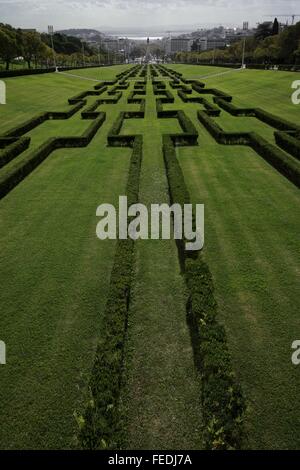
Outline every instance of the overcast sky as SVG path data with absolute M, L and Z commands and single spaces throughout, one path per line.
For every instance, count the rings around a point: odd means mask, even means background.
M 249 21 L 253 27 L 259 21 L 263 21 L 269 19 L 263 15 L 274 14 L 274 15 L 300 13 L 299 0 L 150 0 L 0 0 L 0 21 L 11 24 L 16 27 L 32 27 L 41 30 L 46 30 L 48 24 L 54 24 L 54 29 L 77 28 L 100 28 L 108 30 L 112 28 L 130 28 L 145 29 L 145 32 L 170 26 L 216 24 L 240 25 L 244 21 Z

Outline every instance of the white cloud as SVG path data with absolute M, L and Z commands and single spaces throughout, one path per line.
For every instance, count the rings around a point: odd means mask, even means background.
M 98 28 L 103 26 L 107 29 L 114 27 L 127 27 L 148 28 L 160 25 L 200 24 L 241 24 L 242 21 L 247 20 L 253 25 L 258 21 L 262 21 L 266 19 L 263 15 L 272 14 L 277 14 L 295 11 L 299 0 L 182 0 L 0 0 L 0 17 L 2 22 L 6 22 L 15 26 L 34 27 L 45 29 L 48 23 L 53 23 L 57 29 L 72 27 L 91 27 Z

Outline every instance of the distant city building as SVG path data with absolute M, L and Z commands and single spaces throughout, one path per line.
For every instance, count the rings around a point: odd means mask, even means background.
M 207 45 L 206 50 L 212 50 L 218 48 L 224 48 L 226 45 L 226 41 L 222 39 L 211 39 L 207 40 Z
M 118 39 L 105 39 L 102 43 L 102 44 L 104 48 L 107 52 L 118 52 L 119 50 L 119 43 Z
M 206 51 L 207 49 L 207 43 L 208 41 L 206 37 L 204 38 L 200 38 L 198 41 L 198 50 L 202 52 L 202 51 Z
M 37 32 L 37 30 L 33 28 L 22 28 L 21 31 L 25 33 L 33 33 Z
M 191 51 L 192 42 L 193 42 L 191 39 L 187 38 L 169 38 L 166 44 L 166 53 L 172 55 L 177 53 L 178 52 L 187 52 Z
M 118 51 L 121 52 L 125 53 L 127 56 L 131 51 L 131 46 L 130 41 L 126 38 L 119 38 L 118 43 Z
M 248 31 L 249 29 L 249 23 L 250 22 L 246 21 L 244 22 L 243 23 L 243 31 Z

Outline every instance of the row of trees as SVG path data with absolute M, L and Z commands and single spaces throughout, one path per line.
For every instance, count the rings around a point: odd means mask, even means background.
M 48 67 L 54 65 L 54 56 L 51 47 L 51 36 L 47 34 L 39 34 L 38 32 L 24 31 L 20 29 L 16 29 L 9 25 L 0 23 L 0 57 L 5 65 L 5 69 L 9 70 L 10 65 L 14 62 L 23 63 L 29 68 L 33 67 Z M 55 61 L 57 66 L 79 66 L 108 63 L 108 55 L 102 50 L 94 48 L 77 38 L 55 33 L 53 36 L 53 41 L 55 53 Z M 117 63 L 120 58 L 110 54 L 110 60 Z
M 258 28 L 256 35 L 246 39 L 245 46 L 245 62 L 249 64 L 300 64 L 300 22 L 293 26 L 287 27 L 279 34 L 275 21 L 275 27 L 269 29 L 265 27 Z M 204 63 L 213 62 L 218 64 L 227 63 L 241 63 L 242 59 L 244 44 L 243 39 L 224 49 L 218 49 L 200 52 L 180 53 L 176 54 L 176 61 L 196 63 Z

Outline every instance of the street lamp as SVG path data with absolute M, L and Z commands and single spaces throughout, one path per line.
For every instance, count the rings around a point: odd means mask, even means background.
M 98 43 L 98 59 L 99 67 L 101 65 L 100 56 L 100 46 Z
M 245 65 L 245 51 L 246 41 L 246 37 L 244 37 L 243 44 L 242 62 L 242 68 L 243 68 L 247 67 Z
M 85 54 L 84 47 L 84 43 L 82 40 L 82 49 L 83 63 L 84 68 L 85 66 Z
M 51 44 L 53 57 L 53 61 L 56 72 L 57 70 L 56 59 L 54 47 L 53 38 L 53 34 L 54 30 L 53 25 L 48 25 L 48 34 L 50 35 L 51 39 Z

